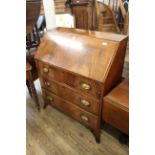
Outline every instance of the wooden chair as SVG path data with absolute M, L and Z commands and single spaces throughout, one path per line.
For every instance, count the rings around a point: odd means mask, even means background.
M 37 35 L 36 37 L 38 42 L 34 41 L 31 40 L 31 36 L 29 39 L 29 44 L 27 41 L 27 45 L 26 47 L 27 51 L 26 56 L 26 83 L 30 94 L 33 98 L 36 103 L 38 110 L 40 110 L 40 107 L 36 91 L 34 84 L 34 81 L 38 78 L 38 74 L 35 66 L 34 55 L 35 52 L 40 42 L 40 40 L 38 40 L 38 33 L 34 31 L 34 28 L 36 24 L 38 17 L 40 13 L 41 5 L 42 1 L 40 0 L 26 0 L 26 31 L 27 37 L 33 35 Z M 34 37 L 35 39 L 35 36 Z
M 33 39 L 32 42 L 30 38 L 29 41 L 30 39 L 30 44 L 25 47 L 27 47 L 26 58 L 26 84 L 29 91 L 29 93 L 34 100 L 39 111 L 40 109 L 39 103 L 38 99 L 34 83 L 35 80 L 38 79 L 38 74 L 34 58 L 35 53 L 40 42 L 39 43 L 34 41 Z
M 26 36 L 26 49 L 28 49 L 28 50 L 35 47 L 38 47 L 40 43 L 40 39 L 39 32 L 37 26 L 38 25 L 35 25 L 32 31 L 33 32 L 28 33 Z
M 39 46 L 40 42 L 40 36 L 39 38 L 38 33 L 34 33 L 34 32 L 33 30 L 31 34 L 30 32 L 30 36 L 33 35 L 35 37 L 31 38 L 31 36 L 29 39 L 29 44 L 27 44 L 26 49 L 27 47 L 26 56 L 26 84 L 29 91 L 29 93 L 34 100 L 39 111 L 40 109 L 39 103 L 38 99 L 34 83 L 35 80 L 38 79 L 38 74 L 34 58 L 34 56 L 38 46 Z
M 39 111 L 40 109 L 40 107 L 37 95 L 36 90 L 34 84 L 34 78 L 32 70 L 32 66 L 27 62 L 26 63 L 26 83 L 30 94 L 33 98 L 35 102 L 38 109 Z

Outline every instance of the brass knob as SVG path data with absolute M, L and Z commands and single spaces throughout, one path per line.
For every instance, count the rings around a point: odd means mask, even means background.
M 88 118 L 84 115 L 82 113 L 81 118 L 82 120 L 88 122 Z
M 47 96 L 47 98 L 49 101 L 53 101 L 53 98 L 49 96 Z
M 89 84 L 83 83 L 82 82 L 81 87 L 86 90 L 90 90 L 91 88 L 91 86 Z
M 85 106 L 90 106 L 90 102 L 84 99 L 81 99 L 81 103 Z
M 44 69 L 43 67 L 43 72 L 45 73 L 49 72 L 49 69 L 45 67 Z
M 45 85 L 48 86 L 50 86 L 50 83 L 47 81 L 45 81 Z

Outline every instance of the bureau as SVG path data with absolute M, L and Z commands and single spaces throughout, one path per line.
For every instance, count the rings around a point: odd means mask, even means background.
M 41 84 L 43 94 L 44 104 L 44 109 L 48 104 L 58 109 L 71 117 L 91 130 L 95 137 L 97 142 L 101 141 L 100 140 L 100 130 L 103 96 L 109 92 L 121 79 L 127 40 L 127 36 L 108 33 L 82 30 L 77 29 L 65 28 L 56 28 L 52 30 L 47 32 L 44 37 L 35 55 L 35 59 Z

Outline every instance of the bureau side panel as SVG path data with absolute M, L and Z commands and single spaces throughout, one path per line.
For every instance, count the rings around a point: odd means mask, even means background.
M 127 38 L 125 39 L 122 41 L 121 41 L 116 53 L 116 54 L 112 63 L 109 69 L 109 71 L 106 78 L 104 85 L 104 89 L 103 93 L 104 95 L 106 94 L 115 86 L 121 81 L 123 68 L 125 56 L 127 43 Z

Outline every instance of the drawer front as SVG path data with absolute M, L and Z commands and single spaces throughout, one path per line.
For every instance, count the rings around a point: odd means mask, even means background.
M 77 91 L 76 90 L 71 88 L 66 85 L 56 82 L 49 80 L 47 79 L 49 78 L 40 78 L 41 84 L 43 88 L 50 90 L 50 91 L 58 96 L 62 97 L 62 98 L 75 104 L 84 109 L 97 115 L 98 114 L 99 114 L 100 103 L 99 100 L 90 96 L 81 94 Z
M 106 102 L 104 102 L 103 105 L 102 115 L 102 119 L 106 122 L 117 128 L 121 131 L 127 134 L 129 134 L 129 115 L 128 111 L 126 111 L 110 103 Z
M 101 84 L 97 82 L 87 78 L 76 75 L 73 74 L 58 68 L 50 66 L 46 64 L 40 62 L 38 63 L 39 67 L 39 72 L 41 76 L 46 77 L 50 77 L 50 78 L 55 80 L 66 84 L 72 87 L 81 91 L 92 95 L 100 99 L 101 93 Z
M 90 128 L 94 129 L 98 129 L 99 127 L 99 121 L 98 117 L 90 113 L 83 110 L 77 106 L 67 101 L 66 101 L 59 97 L 43 89 L 43 94 L 45 103 L 51 105 L 55 107 L 65 113 L 72 117 L 76 120 L 83 124 L 84 125 Z

